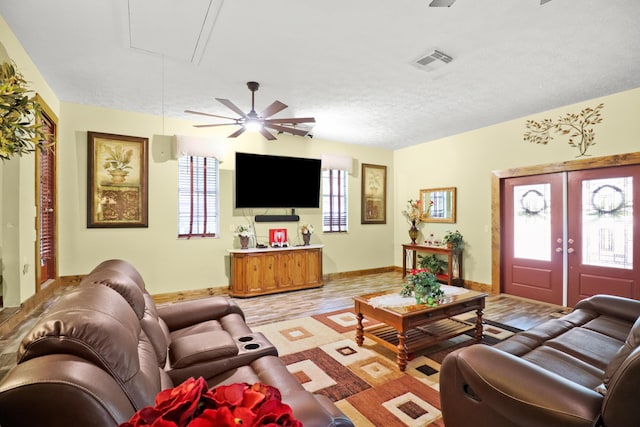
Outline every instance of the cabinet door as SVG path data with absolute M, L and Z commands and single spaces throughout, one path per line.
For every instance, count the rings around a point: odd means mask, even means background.
M 295 287 L 305 284 L 305 252 L 307 251 L 298 250 L 296 251 L 286 251 L 281 253 L 279 257 L 278 268 L 279 288 Z
M 248 255 L 246 258 L 245 269 L 245 277 L 246 291 L 250 294 L 263 292 L 276 288 L 275 265 L 275 255 L 255 254 L 257 255 Z
M 321 283 L 322 279 L 321 257 L 322 255 L 320 250 L 308 250 L 306 258 L 306 280 L 307 284 L 316 284 Z

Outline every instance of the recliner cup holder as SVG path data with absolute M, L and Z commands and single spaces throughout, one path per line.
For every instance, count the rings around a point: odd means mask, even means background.
M 254 340 L 254 337 L 252 336 L 243 336 L 238 338 L 238 341 L 243 342 L 249 342 Z
M 246 350 L 256 350 L 262 347 L 261 346 L 259 343 L 248 343 L 250 344 L 246 344 L 242 347 Z

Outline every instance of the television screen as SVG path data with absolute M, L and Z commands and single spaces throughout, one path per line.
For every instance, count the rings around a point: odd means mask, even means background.
M 320 202 L 321 160 L 317 159 L 265 155 L 236 152 L 235 163 L 235 208 L 319 208 Z

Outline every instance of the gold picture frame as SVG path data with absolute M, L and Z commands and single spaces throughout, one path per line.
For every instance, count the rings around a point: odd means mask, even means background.
M 423 222 L 444 223 L 456 223 L 456 187 L 445 187 L 443 188 L 420 189 L 420 199 L 422 208 L 421 219 Z
M 88 149 L 87 228 L 109 228 L 148 227 L 148 138 L 110 134 L 89 131 L 88 136 Z
M 361 166 L 361 180 L 362 184 L 361 191 L 361 224 L 386 224 L 386 195 L 387 191 L 386 182 L 387 167 L 383 165 L 363 164 Z

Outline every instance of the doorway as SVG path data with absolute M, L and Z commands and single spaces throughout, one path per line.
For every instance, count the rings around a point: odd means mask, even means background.
M 43 110 L 40 122 L 44 132 L 47 136 L 46 142 L 50 145 L 45 151 L 36 151 L 36 187 L 37 213 L 36 224 L 37 232 L 36 261 L 39 268 L 36 271 L 36 292 L 38 292 L 49 283 L 57 279 L 57 236 L 56 173 L 56 147 L 55 142 L 57 138 L 57 118 L 39 96 L 38 101 Z
M 502 292 L 551 303 L 572 306 L 582 299 L 598 293 L 602 293 L 640 299 L 640 270 L 633 268 L 633 254 L 638 253 L 640 241 L 638 231 L 634 226 L 633 214 L 640 206 L 635 206 L 640 185 L 640 165 L 588 169 L 509 178 L 502 180 L 501 192 L 502 202 Z

